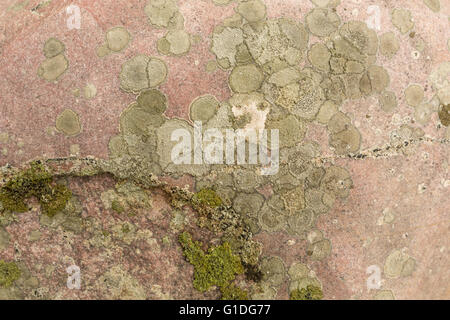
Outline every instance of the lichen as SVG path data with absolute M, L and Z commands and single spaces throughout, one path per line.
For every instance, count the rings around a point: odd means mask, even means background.
M 124 208 L 122 204 L 117 200 L 113 200 L 111 204 L 111 209 L 117 213 L 121 214 L 122 213 L 123 213 L 125 209 Z
M 439 108 L 438 115 L 442 125 L 447 126 L 447 127 L 450 126 L 450 104 L 446 104 L 448 105 L 441 105 Z
M 205 188 L 196 193 L 197 194 L 193 197 L 200 203 L 214 208 L 219 206 L 223 204 L 222 200 L 213 189 Z
M 187 232 L 183 232 L 179 237 L 179 241 L 182 247 L 185 256 L 188 262 L 194 266 L 194 275 L 193 286 L 199 291 L 204 292 L 215 286 L 219 287 L 222 292 L 223 298 L 229 299 L 233 297 L 241 297 L 246 294 L 232 283 L 236 276 L 243 273 L 244 269 L 238 256 L 232 253 L 230 245 L 226 242 L 220 245 L 210 248 L 206 253 L 201 249 L 201 242 L 193 241 L 191 235 Z
M 11 286 L 21 275 L 21 271 L 17 265 L 13 262 L 5 262 L 4 260 L 0 260 L 0 288 L 7 288 Z
M 322 290 L 318 287 L 312 285 L 308 285 L 306 289 L 305 288 L 297 289 L 291 292 L 290 295 L 290 299 L 293 300 L 320 300 L 323 298 L 323 294 Z
M 52 174 L 45 169 L 43 165 L 33 161 L 30 168 L 19 173 L 8 181 L 4 186 L 0 188 L 0 200 L 3 204 L 4 209 L 13 212 L 24 212 L 28 211 L 28 206 L 24 201 L 32 197 L 36 197 L 41 205 L 42 213 L 52 217 L 58 212 L 64 209 L 72 194 L 70 190 L 66 186 L 59 184 L 54 185 Z

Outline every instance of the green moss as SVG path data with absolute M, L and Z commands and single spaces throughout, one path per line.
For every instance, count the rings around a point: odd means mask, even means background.
M 128 224 L 124 224 L 122 227 L 122 232 L 125 234 L 129 233 L 131 231 L 129 226 Z
M 4 260 L 0 260 L 0 287 L 6 288 L 11 286 L 15 280 L 16 281 L 21 275 L 21 271 L 17 265 L 13 262 L 5 262 Z
M 291 292 L 290 297 L 291 300 L 321 300 L 323 297 L 323 293 L 321 289 L 319 287 L 311 285 L 308 285 L 307 288 L 297 289 Z
M 199 191 L 194 197 L 197 201 L 210 207 L 217 207 L 223 204 L 222 200 L 214 190 L 209 188 L 204 188 Z
M 248 295 L 247 291 L 244 290 L 237 286 L 233 284 L 224 287 L 221 287 L 220 290 L 222 295 L 221 299 L 224 300 L 248 300 Z
M 196 289 L 203 292 L 207 291 L 213 286 L 219 287 L 224 299 L 239 298 L 244 296 L 244 291 L 238 288 L 231 283 L 237 274 L 242 274 L 244 269 L 238 256 L 232 253 L 230 245 L 226 242 L 219 246 L 210 248 L 206 254 L 202 249 L 200 242 L 193 241 L 191 235 L 184 231 L 179 237 L 179 241 L 183 249 L 183 252 L 186 258 L 194 267 L 194 277 L 193 284 Z
M 36 197 L 39 201 L 43 213 L 49 216 L 54 216 L 59 211 L 63 209 L 72 195 L 71 191 L 62 185 L 52 185 L 53 178 L 51 174 L 46 170 L 42 164 L 32 162 L 30 168 L 19 173 L 5 184 L 0 190 L 0 200 L 3 204 L 4 209 L 13 212 L 24 212 L 28 211 L 28 206 L 24 201 L 32 197 Z
M 117 200 L 113 200 L 111 204 L 111 206 L 112 210 L 119 214 L 123 213 L 125 209 L 124 208 L 121 203 Z

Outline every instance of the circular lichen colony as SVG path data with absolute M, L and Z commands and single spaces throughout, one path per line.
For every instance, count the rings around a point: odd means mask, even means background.
M 151 58 L 144 55 L 137 55 L 123 64 L 121 72 L 119 76 L 121 89 L 128 92 L 134 92 L 136 93 L 142 90 L 158 86 L 165 81 L 167 74 L 167 68 L 165 64 L 162 60 L 155 58 Z
M 68 66 L 68 61 L 62 53 L 56 56 L 48 59 L 42 62 L 38 70 L 38 75 L 44 79 L 48 81 L 55 81 L 67 70 Z
M 264 75 L 262 71 L 254 64 L 248 64 L 250 65 L 239 66 L 235 67 L 231 73 L 229 79 L 229 84 L 232 91 L 239 93 L 248 93 L 259 89 L 264 79 Z
M 58 116 L 56 120 L 56 129 L 68 136 L 73 136 L 79 134 L 81 131 L 81 126 L 78 114 L 73 111 L 74 110 L 66 109 L 59 115 Z
M 160 28 L 164 28 L 169 27 L 171 22 L 175 19 L 176 13 L 178 12 L 178 8 L 175 0 L 150 0 L 146 6 L 144 10 L 149 20 L 150 24 L 156 27 Z
M 194 100 L 190 107 L 190 117 L 192 121 L 199 121 L 206 122 L 212 118 L 216 113 L 219 107 L 219 103 L 215 97 L 211 95 L 205 95 Z
M 170 54 L 178 56 L 187 53 L 190 49 L 191 44 L 190 39 L 190 35 L 186 31 L 182 30 L 170 30 L 165 36 L 158 41 L 158 51 L 162 54 L 166 54 L 164 55 Z
M 125 28 L 121 27 L 116 27 L 107 31 L 106 35 L 106 39 L 108 47 L 111 51 L 115 52 L 119 52 L 126 48 L 127 47 L 131 37 L 129 33 Z
M 65 46 L 62 42 L 57 39 L 53 38 L 50 38 L 45 42 L 44 47 L 44 54 L 46 58 L 52 58 L 64 52 L 65 50 Z
M 323 8 L 317 8 L 309 12 L 305 18 L 306 24 L 309 30 L 312 34 L 316 36 L 321 37 L 329 36 L 332 32 L 336 31 L 341 21 L 339 17 L 336 13 L 331 10 Z
M 149 86 L 152 88 L 156 87 L 162 84 L 166 79 L 168 70 L 166 65 L 165 62 L 157 58 L 150 58 L 150 59 L 147 65 L 147 71 L 149 82 Z

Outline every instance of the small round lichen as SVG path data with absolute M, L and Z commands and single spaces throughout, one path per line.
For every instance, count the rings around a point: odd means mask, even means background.
M 21 271 L 17 265 L 13 262 L 5 262 L 4 260 L 0 260 L 0 288 L 7 288 L 11 286 L 21 275 Z
M 188 33 L 186 31 L 182 30 L 171 30 L 166 34 L 165 38 L 169 46 L 169 52 L 174 55 L 182 55 L 186 53 L 190 50 L 191 43 L 190 42 L 190 37 Z
M 144 10 L 149 19 L 150 24 L 156 27 L 168 27 L 172 19 L 178 11 L 178 8 L 176 4 L 176 1 L 172 0 L 150 0 L 146 6 Z
M 431 10 L 436 13 L 440 11 L 440 1 L 438 0 L 423 0 L 424 4 Z
M 79 134 L 81 130 L 81 126 L 78 114 L 73 111 L 74 110 L 68 109 L 66 109 L 57 117 L 56 122 L 56 129 L 68 136 L 73 136 Z
M 243 18 L 252 23 L 261 20 L 265 17 L 266 13 L 266 9 L 265 5 L 262 1 L 258 0 L 249 0 L 251 1 L 242 2 L 238 5 L 237 10 L 238 13 L 242 15 Z
M 403 34 L 407 33 L 408 32 L 414 27 L 414 23 L 412 20 L 411 13 L 409 10 L 403 9 L 394 9 L 392 12 L 392 22 L 395 27 Z
M 314 35 L 321 37 L 329 36 L 332 32 L 336 31 L 341 21 L 339 17 L 336 13 L 331 10 L 323 8 L 315 8 L 307 14 L 306 19 L 306 24 L 310 32 Z
M 123 64 L 121 72 L 119 76 L 120 80 L 120 87 L 125 91 L 130 92 L 137 92 L 150 87 L 147 71 L 147 66 L 149 62 L 150 58 L 144 55 L 137 55 Z
M 380 36 L 380 52 L 381 54 L 390 58 L 396 54 L 400 47 L 399 43 L 395 36 L 396 35 L 392 32 L 388 32 L 383 34 Z
M 65 50 L 65 46 L 62 42 L 57 39 L 53 38 L 50 38 L 45 42 L 44 47 L 44 54 L 46 58 L 52 58 L 64 52 Z
M 440 105 L 438 112 L 438 115 L 442 125 L 446 126 L 450 126 L 450 104 L 446 104 L 448 105 Z
M 106 36 L 106 41 L 109 49 L 114 52 L 119 52 L 126 48 L 129 42 L 131 37 L 129 33 L 125 28 L 121 27 L 116 27 L 107 31 Z
M 261 86 L 264 79 L 264 75 L 262 71 L 254 64 L 250 64 L 248 65 L 238 66 L 234 68 L 229 77 L 229 83 L 230 87 L 234 92 L 241 93 L 247 93 L 258 90 Z
M 415 107 L 419 106 L 422 102 L 424 98 L 424 90 L 421 85 L 414 84 L 409 86 L 408 87 L 405 91 L 405 98 L 408 105 Z
M 166 80 L 167 74 L 168 72 L 167 67 L 164 61 L 160 59 L 151 57 L 147 65 L 147 70 L 149 82 L 149 85 L 151 88 L 156 87 L 160 85 Z
M 156 89 L 151 89 L 146 91 L 141 92 L 137 99 L 137 104 L 141 107 L 147 112 L 151 114 L 163 114 L 167 107 L 167 99 L 165 95 L 160 91 Z
M 69 63 L 64 54 L 60 54 L 53 57 L 49 58 L 42 62 L 38 69 L 38 75 L 42 78 L 48 81 L 55 81 L 67 70 Z
M 318 69 L 319 70 L 324 72 L 328 72 L 330 68 L 330 62 L 331 54 L 327 47 L 323 44 L 321 43 L 317 43 L 313 45 L 312 45 L 310 50 L 308 52 L 308 58 L 312 65 Z
M 201 121 L 205 122 L 212 118 L 216 113 L 219 107 L 219 103 L 215 97 L 211 95 L 205 95 L 194 100 L 190 107 L 190 117 L 192 121 Z
M 380 94 L 378 102 L 380 106 L 383 111 L 388 112 L 392 112 L 397 106 L 397 98 L 394 92 L 390 91 L 384 91 Z

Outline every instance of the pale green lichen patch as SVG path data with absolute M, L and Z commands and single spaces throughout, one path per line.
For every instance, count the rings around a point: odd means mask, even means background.
M 315 43 L 317 44 L 312 45 L 310 50 L 308 52 L 308 58 L 312 65 L 318 69 L 319 71 L 328 72 L 330 69 L 330 62 L 331 54 L 328 49 L 324 44 L 320 43 Z
M 149 61 L 149 57 L 143 55 L 139 55 L 129 60 L 122 65 L 122 70 L 120 74 L 121 88 L 125 91 L 130 91 L 137 92 L 144 89 L 149 88 L 149 81 L 147 73 L 147 66 Z
M 431 10 L 436 13 L 440 11 L 440 0 L 423 0 L 424 4 Z
M 211 50 L 216 56 L 216 60 L 226 59 L 228 63 L 224 66 L 234 66 L 236 62 L 236 54 L 238 49 L 238 45 L 243 44 L 243 33 L 241 29 L 237 28 L 228 28 L 223 28 L 222 32 L 212 34 L 212 43 Z
M 321 37 L 329 36 L 332 32 L 336 31 L 339 26 L 341 21 L 339 17 L 336 13 L 331 10 L 323 8 L 316 8 L 309 12 L 305 18 L 306 24 L 310 32 L 314 35 Z
M 225 6 L 229 4 L 235 0 L 212 0 L 215 5 L 221 6 Z
M 190 107 L 190 117 L 192 121 L 199 121 L 206 122 L 212 118 L 216 113 L 219 107 L 219 103 L 215 97 L 211 95 L 205 95 L 194 100 Z
M 414 27 L 414 23 L 412 20 L 411 12 L 409 10 L 403 9 L 394 9 L 392 12 L 392 22 L 397 29 L 403 34 L 404 34 L 410 31 Z
M 400 45 L 398 41 L 393 32 L 389 32 L 382 34 L 380 37 L 380 53 L 385 56 L 389 58 L 393 57 L 398 51 L 400 47 Z
M 0 224 L 0 251 L 4 250 L 9 245 L 10 239 L 9 233 L 6 230 L 6 229 L 1 226 L 1 222 Z M 3 209 L 1 208 L 0 208 L 1 211 Z
M 338 154 L 344 154 L 355 153 L 359 150 L 361 142 L 361 136 L 358 130 L 351 124 L 351 120 L 347 116 L 340 112 L 338 112 L 329 120 L 328 125 L 328 129 L 330 133 L 330 138 L 329 142 L 331 147 L 335 148 L 335 152 Z
M 114 52 L 119 52 L 125 49 L 128 45 L 131 38 L 131 36 L 129 32 L 123 27 L 115 27 L 111 29 L 109 29 L 106 33 L 106 42 L 109 49 Z
M 395 248 L 389 255 L 386 259 L 384 266 L 384 273 L 387 277 L 391 278 L 395 278 L 408 276 L 412 274 L 415 269 L 416 264 L 415 260 L 401 250 Z
M 395 297 L 392 291 L 393 290 L 379 290 L 374 294 L 373 299 L 376 300 L 395 300 Z
M 167 28 L 176 21 L 178 10 L 175 0 L 150 0 L 146 6 L 144 10 L 149 20 L 150 24 L 156 27 L 161 28 Z
M 57 39 L 54 38 L 50 38 L 45 42 L 43 51 L 46 58 L 51 58 L 55 57 L 60 54 L 62 54 L 65 50 L 65 46 L 62 42 Z
M 446 104 L 448 105 L 440 105 L 438 112 L 438 114 L 441 124 L 448 127 L 449 125 L 450 127 L 450 104 Z
M 64 54 L 59 54 L 42 62 L 38 69 L 38 75 L 42 78 L 48 81 L 55 81 L 67 70 L 69 63 Z
M 137 55 L 123 64 L 121 72 L 119 76 L 122 90 L 129 92 L 136 92 L 153 87 L 157 87 L 165 81 L 167 74 L 167 67 L 163 60 L 153 58 L 143 55 Z
M 104 292 L 108 293 L 108 296 L 113 299 L 128 300 L 143 300 L 147 299 L 147 295 L 145 290 L 143 286 L 128 272 L 124 270 L 123 266 L 119 265 L 113 267 L 99 277 L 94 286 Z
M 56 119 L 56 126 L 57 130 L 63 133 L 68 136 L 74 136 L 80 133 L 81 131 L 81 125 L 79 117 L 77 113 L 70 109 L 65 109 Z
M 170 54 L 178 56 L 185 54 L 189 51 L 191 46 L 191 42 L 190 35 L 186 31 L 179 29 L 171 30 L 162 38 L 158 40 L 157 48 L 160 53 L 165 55 Z
M 378 102 L 382 110 L 386 112 L 391 112 L 396 109 L 398 104 L 397 99 L 397 98 L 394 92 L 390 91 L 382 91 L 384 92 L 380 93 Z
M 263 276 L 262 280 L 270 284 L 275 287 L 278 287 L 282 285 L 286 277 L 286 272 L 284 264 L 281 258 L 274 256 L 270 257 L 265 257 L 261 262 L 261 271 Z
M 408 105 L 415 107 L 419 106 L 423 101 L 424 97 L 424 90 L 422 86 L 415 84 L 408 86 L 406 90 L 405 91 L 405 98 Z
M 151 89 L 146 91 L 141 92 L 137 98 L 137 102 L 138 106 L 145 110 L 147 112 L 151 114 L 158 115 L 163 114 L 167 107 L 167 99 L 165 95 L 160 91 L 156 89 Z
M 230 87 L 234 92 L 241 93 L 247 93 L 258 90 L 261 86 L 264 79 L 264 75 L 262 71 L 254 64 L 250 64 L 248 65 L 238 66 L 234 68 L 230 75 L 229 79 L 229 83 Z
M 242 2 L 238 5 L 237 10 L 238 13 L 242 15 L 242 17 L 251 23 L 257 22 L 265 18 L 266 12 L 266 8 L 264 3 L 260 0 L 251 0 L 243 2 Z

